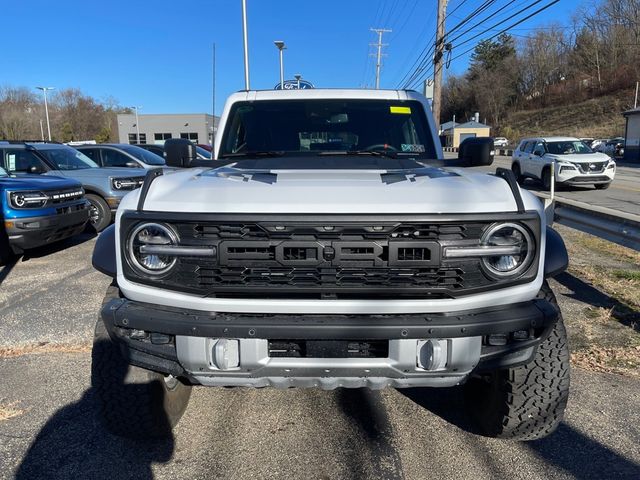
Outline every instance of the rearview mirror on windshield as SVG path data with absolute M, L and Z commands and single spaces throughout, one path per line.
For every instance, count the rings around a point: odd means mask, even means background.
M 492 164 L 494 159 L 494 145 L 493 138 L 489 137 L 473 137 L 463 140 L 458 149 L 458 159 L 464 162 L 466 166 L 488 166 Z

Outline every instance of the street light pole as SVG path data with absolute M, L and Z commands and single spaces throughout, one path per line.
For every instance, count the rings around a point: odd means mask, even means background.
M 143 107 L 139 106 L 133 106 L 129 108 L 131 108 L 135 109 L 136 125 L 136 144 L 140 144 L 139 122 L 138 109 Z
M 51 141 L 50 123 L 49 118 L 48 109 L 47 94 L 47 90 L 52 90 L 56 87 L 47 87 L 37 86 L 36 88 L 43 91 L 45 108 L 46 120 L 47 124 L 48 140 Z
M 249 73 L 248 46 L 247 18 L 246 0 L 242 0 L 242 13 L 243 33 L 244 55 L 244 62 L 245 84 L 245 90 L 250 90 Z
M 284 78 L 283 55 L 283 50 L 286 49 L 285 42 L 283 41 L 274 41 L 275 46 L 278 48 L 279 52 L 280 77 L 280 89 L 283 90 L 284 88 Z

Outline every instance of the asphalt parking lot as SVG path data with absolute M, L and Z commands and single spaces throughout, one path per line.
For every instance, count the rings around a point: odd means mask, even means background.
M 111 436 L 96 423 L 92 411 L 89 344 L 98 308 L 109 279 L 91 269 L 90 260 L 94 239 L 89 236 L 40 250 L 0 271 L 0 347 L 6 352 L 0 359 L 0 405 L 14 410 L 17 416 L 0 421 L 0 478 L 254 478 L 453 478 L 531 478 L 640 478 L 640 380 L 573 368 L 571 396 L 565 421 L 553 436 L 536 442 L 516 443 L 488 439 L 473 434 L 463 415 L 459 390 L 352 390 L 194 389 L 191 402 L 171 441 L 140 444 Z M 565 316 L 576 315 L 582 306 L 564 282 L 553 282 Z

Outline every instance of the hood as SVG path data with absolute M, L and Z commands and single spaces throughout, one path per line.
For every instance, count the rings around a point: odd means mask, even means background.
M 549 157 L 557 161 L 561 161 L 573 163 L 577 163 L 586 164 L 596 162 L 608 161 L 612 159 L 609 156 L 603 153 L 597 152 L 593 153 L 585 154 L 575 154 L 553 155 Z
M 0 177 L 0 187 L 11 189 L 17 188 L 24 189 L 49 190 L 54 189 L 78 188 L 82 185 L 75 180 L 37 175 L 21 175 L 14 177 Z
M 461 169 L 439 168 L 430 167 L 400 170 L 255 170 L 222 167 L 217 169 L 203 169 L 197 168 L 165 173 L 152 183 L 145 201 L 145 210 L 182 212 L 235 213 L 475 213 L 516 211 L 517 207 L 512 193 L 506 181 L 492 175 L 466 172 Z

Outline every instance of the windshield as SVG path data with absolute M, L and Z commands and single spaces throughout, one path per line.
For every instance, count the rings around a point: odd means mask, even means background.
M 232 107 L 220 150 L 220 158 L 260 152 L 276 152 L 285 156 L 321 155 L 342 152 L 380 152 L 416 158 L 437 158 L 422 105 L 416 101 L 364 100 L 330 100 L 308 99 L 306 100 L 239 102 Z
M 59 146 L 61 147 L 38 149 L 38 150 L 48 161 L 54 165 L 56 169 L 63 170 L 73 170 L 93 168 L 99 168 L 98 165 L 85 155 L 82 153 L 70 147 Z
M 564 154 L 584 154 L 593 153 L 593 150 L 587 146 L 584 142 L 576 140 L 574 141 L 566 141 L 548 142 L 546 143 L 547 151 L 551 154 L 563 155 Z
M 136 158 L 141 161 L 149 165 L 165 165 L 165 159 L 156 154 L 143 148 L 133 146 L 126 145 L 119 147 L 123 150 Z
M 203 148 L 198 146 L 196 146 L 196 150 L 197 154 L 203 158 L 207 159 L 211 159 L 211 152 L 210 152 Z

